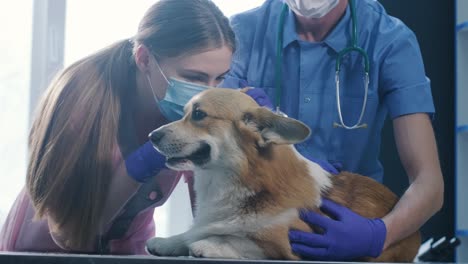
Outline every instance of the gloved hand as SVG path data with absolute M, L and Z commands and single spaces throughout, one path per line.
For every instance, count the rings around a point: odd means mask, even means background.
M 149 178 L 155 175 L 160 169 L 166 168 L 165 164 L 166 158 L 155 149 L 150 141 L 148 141 L 143 145 L 133 152 L 126 157 L 125 162 L 128 174 L 138 182 L 145 182 Z
M 274 108 L 273 104 L 268 96 L 263 89 L 259 88 L 249 87 L 247 81 L 245 80 L 240 80 L 239 83 L 242 88 L 241 91 L 244 92 L 256 101 L 258 105 L 262 107 L 266 107 L 271 110 L 275 109 Z
M 275 109 L 274 108 L 272 103 L 268 96 L 263 89 L 259 88 L 252 88 L 248 87 L 250 88 L 244 88 L 244 92 L 255 100 L 259 106 L 266 107 L 271 110 Z
M 316 163 L 322 167 L 325 170 L 332 174 L 339 174 L 342 168 L 342 167 L 341 163 L 337 162 L 332 162 L 314 158 L 309 155 L 305 154 L 303 154 L 304 157 L 311 161 Z
M 310 225 L 315 225 L 323 228 L 325 234 L 312 233 L 293 230 L 289 230 L 289 237 L 293 252 L 307 259 L 320 260 L 332 260 L 337 261 L 354 259 L 367 256 L 373 257 L 377 257 L 382 253 L 384 242 L 386 238 L 386 227 L 384 223 L 381 219 L 370 219 L 360 216 L 349 209 L 323 198 L 321 210 L 326 214 L 332 217 L 333 219 L 318 214 L 312 211 L 302 211 L 300 214 L 301 219 Z

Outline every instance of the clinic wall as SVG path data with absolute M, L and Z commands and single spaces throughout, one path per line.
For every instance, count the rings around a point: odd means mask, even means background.
M 454 110 L 455 94 L 454 63 L 454 0 L 379 0 L 385 7 L 389 14 L 400 19 L 415 32 L 419 42 L 425 65 L 426 74 L 431 80 L 431 85 L 436 111 L 434 126 L 445 184 L 445 196 L 443 209 L 424 225 L 422 229 L 423 239 L 433 237 L 437 239 L 443 236 L 454 236 L 454 138 L 455 116 Z M 381 157 L 385 170 L 385 184 L 401 196 L 407 186 L 407 178 L 400 162 L 394 141 L 391 122 L 387 121 L 383 131 Z

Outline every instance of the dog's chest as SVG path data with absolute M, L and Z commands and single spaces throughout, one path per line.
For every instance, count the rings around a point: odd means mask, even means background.
M 207 174 L 203 175 L 203 176 L 195 178 L 196 206 L 197 214 L 212 214 L 213 212 L 219 214 L 225 211 L 227 212 L 237 212 L 242 202 L 248 197 L 253 195 L 252 191 L 249 190 L 243 186 L 231 176 L 225 175 L 214 176 Z
M 206 174 L 201 177 L 195 178 L 196 204 L 196 216 L 193 223 L 197 226 L 201 226 L 216 222 L 223 222 L 228 221 L 230 226 L 226 228 L 231 228 L 233 232 L 254 233 L 266 228 L 280 224 L 284 224 L 289 222 L 297 216 L 297 210 L 294 208 L 288 208 L 274 214 L 267 213 L 261 210 L 245 210 L 245 202 L 249 200 L 257 194 L 249 190 L 234 179 L 226 175 L 215 177 L 207 177 Z

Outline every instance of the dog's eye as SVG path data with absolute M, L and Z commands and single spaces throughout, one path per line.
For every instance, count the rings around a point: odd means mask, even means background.
M 192 120 L 199 121 L 205 118 L 207 115 L 206 113 L 198 109 L 195 109 L 192 113 Z

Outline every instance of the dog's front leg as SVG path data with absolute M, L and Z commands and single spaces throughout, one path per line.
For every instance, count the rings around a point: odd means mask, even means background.
M 166 238 L 159 237 L 155 237 L 150 239 L 146 242 L 146 250 L 151 254 L 159 256 L 189 256 L 189 250 L 188 245 L 213 235 L 219 235 L 229 233 L 229 226 L 226 222 L 222 221 L 215 223 L 211 223 L 207 225 L 201 226 L 195 226 L 190 229 L 184 233 Z
M 167 238 L 156 237 L 147 241 L 146 246 L 148 252 L 154 255 L 163 256 L 188 256 L 189 252 L 188 245 L 211 236 L 236 235 L 236 234 L 242 236 L 246 234 L 247 228 L 242 222 L 239 218 L 235 218 L 228 221 L 224 220 L 210 223 L 205 225 L 196 225 L 187 231 L 181 234 Z
M 211 236 L 204 239 L 194 242 L 189 245 L 190 255 L 197 257 L 212 258 L 219 258 L 242 259 L 264 259 L 265 257 L 262 249 L 250 239 L 246 237 L 224 236 Z
M 154 255 L 161 256 L 189 256 L 189 251 L 188 247 L 184 238 L 185 233 L 183 233 L 178 235 L 166 238 L 159 237 L 155 237 L 150 239 L 146 242 L 146 248 L 149 253 Z

